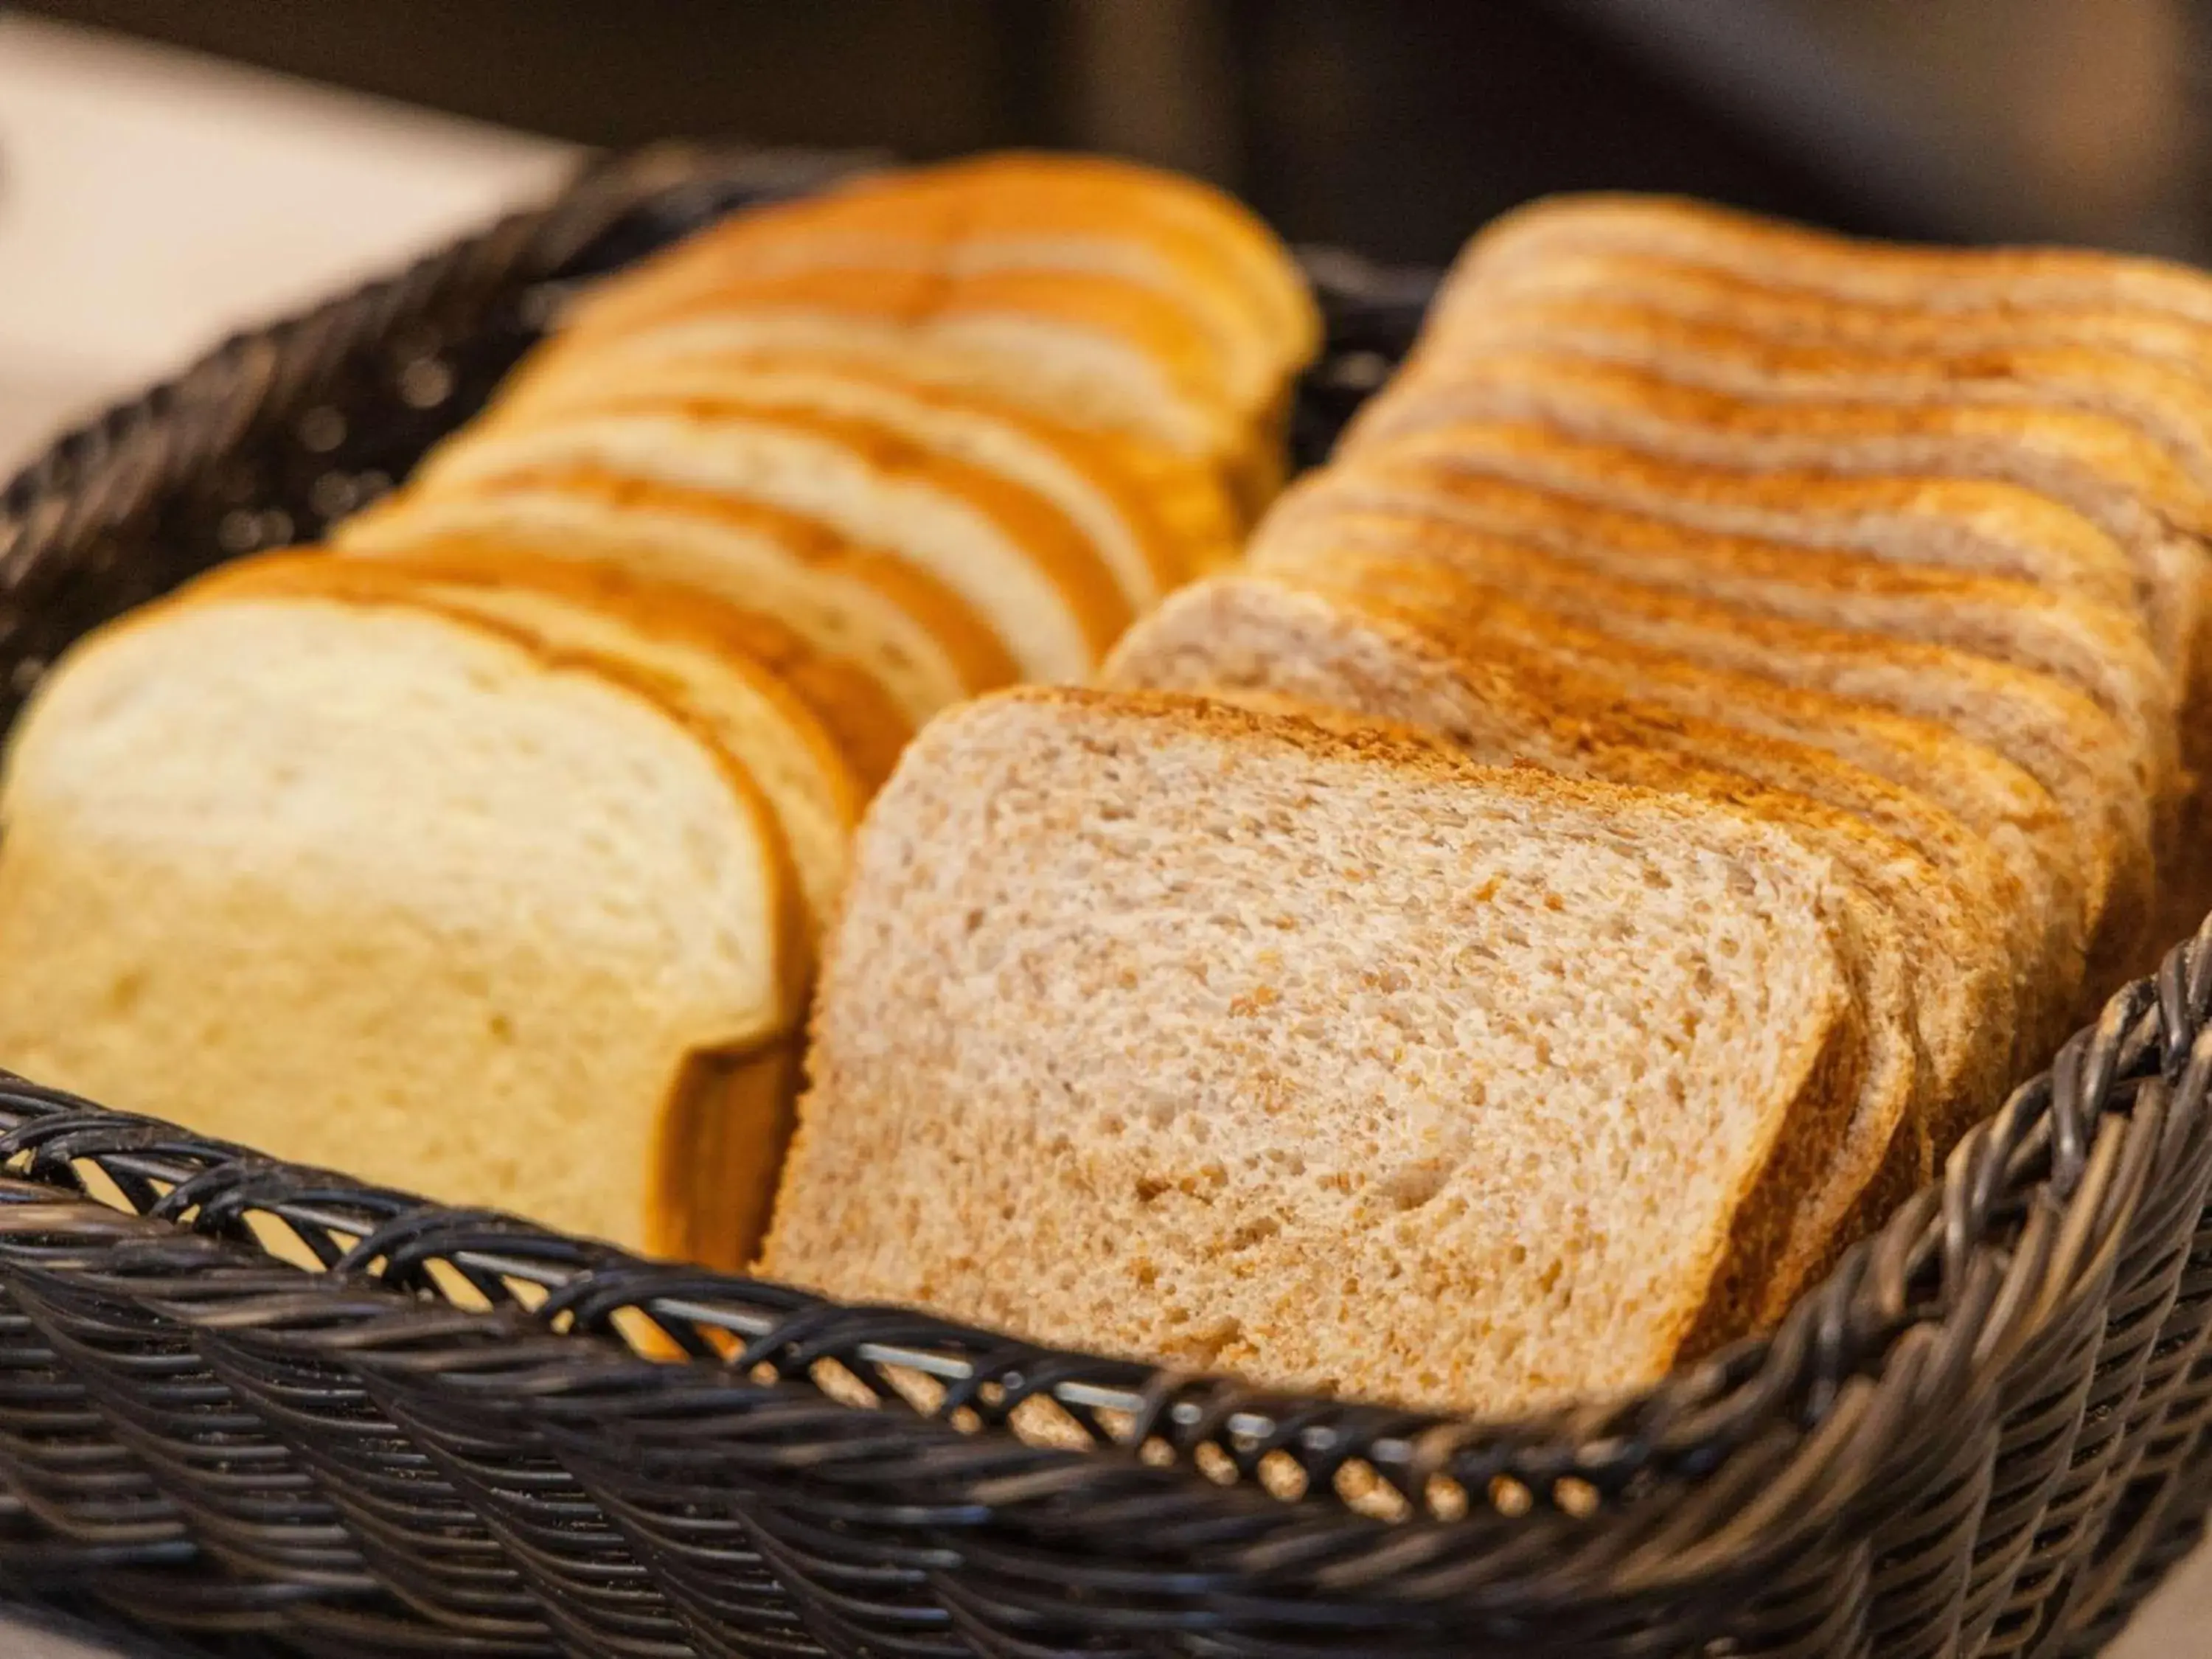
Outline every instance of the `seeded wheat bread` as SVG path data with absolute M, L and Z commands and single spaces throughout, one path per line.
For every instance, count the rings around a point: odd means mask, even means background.
M 1827 867 L 1772 828 L 1721 805 L 1456 763 L 1422 746 L 1183 700 L 1067 690 L 1005 692 L 934 721 L 871 811 L 817 1014 L 812 1078 L 764 1263 L 768 1272 L 849 1298 L 915 1304 L 1033 1338 L 1237 1371 L 1261 1383 L 1483 1411 L 1636 1386 L 1741 1325 L 1808 1173 L 1787 1167 L 1794 1143 L 1847 1112 L 1858 1035 L 1836 946 L 1842 902 Z
M 0 798 L 1 1064 L 129 1109 L 450 1202 L 501 1206 L 614 1242 L 735 1266 L 761 1221 L 787 1118 L 792 1042 L 808 964 L 785 853 L 768 805 L 735 762 L 607 662 L 550 659 L 509 635 L 416 608 L 301 596 L 243 595 L 152 606 L 80 643 L 46 679 L 12 736 Z

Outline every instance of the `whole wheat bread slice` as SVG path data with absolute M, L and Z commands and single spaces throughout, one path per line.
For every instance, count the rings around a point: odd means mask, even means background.
M 1844 1243 L 1931 1172 L 1944 1136 L 1992 1107 L 2005 1082 L 1993 1069 L 1975 1079 L 1960 1074 L 1962 1038 L 2006 1021 L 2010 988 L 1988 924 L 1990 892 L 1969 893 L 1898 836 L 1876 826 L 1901 793 L 1818 751 L 1762 739 L 1638 702 L 1627 688 L 1491 641 L 1461 637 L 1447 618 L 1420 615 L 1367 593 L 1249 574 L 1222 576 L 1188 589 L 1123 639 L 1107 672 L 1121 689 L 1191 692 L 1265 707 L 1342 710 L 1440 736 L 1465 757 L 1487 765 L 1533 764 L 1559 774 L 1729 802 L 1772 823 L 1832 861 L 1851 890 L 1863 957 L 1844 962 L 1869 1028 L 1860 1096 L 1824 1178 L 1799 1210 L 1760 1306 L 1775 1317 Z M 1906 798 L 1888 814 L 1915 827 L 1927 817 Z M 1981 1006 L 1961 993 L 1968 980 L 1997 993 Z M 1959 976 L 1960 953 L 1979 951 L 1984 960 Z
M 812 1077 L 765 1261 L 769 1272 L 848 1297 L 916 1304 L 1036 1339 L 1230 1370 L 1264 1383 L 1483 1411 L 1636 1386 L 1742 1324 L 1810 1172 L 1791 1167 L 1792 1147 L 1849 1113 L 1856 1019 L 1836 949 L 1844 905 L 1827 867 L 1777 830 L 1722 805 L 1455 763 L 1425 746 L 1182 700 L 1068 690 L 1000 693 L 932 723 L 871 811 L 817 1010 Z

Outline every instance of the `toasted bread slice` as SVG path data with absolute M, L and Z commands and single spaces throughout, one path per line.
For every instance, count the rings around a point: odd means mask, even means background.
M 1090 544 L 1048 501 L 994 474 L 923 448 L 881 423 L 789 410 L 762 411 L 697 404 L 656 409 L 622 410 L 459 434 L 428 457 L 410 482 L 410 493 L 420 496 L 564 467 L 583 467 L 720 494 L 817 519 L 847 538 L 890 549 L 958 595 L 988 624 L 1025 678 L 1047 681 L 1085 678 L 1130 618 L 1127 607 Z
M 1681 384 L 1774 398 L 1910 403 L 1996 402 L 2076 409 L 2122 420 L 2172 454 L 2199 490 L 2212 485 L 2212 374 L 2189 370 L 2096 338 L 2072 339 L 2066 319 L 2047 326 L 2041 313 L 2006 310 L 1970 319 L 1771 293 L 1737 281 L 1660 263 L 1620 258 L 1619 288 L 1587 294 L 1470 289 L 1454 314 L 1430 329 L 1428 349 L 1442 357 L 1496 349 L 1542 348 L 1651 368 Z
M 156 605 L 89 637 L 46 680 L 12 738 L 1 795 L 0 913 L 11 947 L 0 968 L 0 1057 L 28 1074 L 282 1156 L 456 1203 L 508 1208 L 579 1232 L 733 1266 L 765 1205 L 785 1125 L 782 1094 L 808 964 L 787 860 L 771 811 L 736 760 L 608 661 L 546 655 L 509 633 L 417 607 L 323 596 L 244 594 Z
M 819 520 L 757 502 L 585 466 L 507 476 L 477 487 L 446 489 L 431 496 L 408 490 L 334 526 L 332 550 L 343 556 L 398 556 L 467 539 L 532 554 L 607 563 L 727 600 L 770 611 L 821 653 L 849 658 L 878 677 L 916 726 L 939 708 L 1017 678 L 1016 667 L 994 635 L 957 594 L 899 555 L 848 540 Z
M 1468 420 L 1540 421 L 1574 437 L 1631 447 L 1657 457 L 1744 473 L 1934 477 L 1995 480 L 2018 485 L 2064 504 L 2106 532 L 2130 556 L 2147 622 L 2186 643 L 2202 629 L 2209 565 L 2195 538 L 2212 526 L 2212 505 L 2168 453 L 2124 422 L 2081 410 L 2002 404 L 1795 403 L 1776 396 L 1723 394 L 1676 383 L 1656 374 L 1537 349 L 1451 360 L 1431 374 L 1410 370 L 1359 416 L 1363 443 Z
M 1177 458 L 1163 452 L 1151 468 L 1127 465 L 1127 452 L 1143 444 L 1056 425 L 999 401 L 910 382 L 864 364 L 765 356 L 659 360 L 642 363 L 617 380 L 524 374 L 477 422 L 477 432 L 547 422 L 603 411 L 691 406 L 765 410 L 793 409 L 878 422 L 924 448 L 992 473 L 1046 500 L 1088 538 L 1133 614 L 1140 614 L 1196 571 L 1224 562 L 1222 548 L 1189 546 L 1157 509 L 1149 487 Z M 1224 501 L 1216 529 L 1226 534 L 1235 520 Z
M 2124 770 L 2130 745 L 2116 724 L 2085 700 L 2044 680 L 1974 657 L 1734 611 L 1728 607 L 1591 574 L 1525 545 L 1409 515 L 1349 512 L 1325 523 L 1262 537 L 1255 551 L 1254 568 L 1327 583 L 1365 580 L 1382 599 L 1398 590 L 1431 605 L 1489 613 L 1497 597 L 1510 596 L 1510 616 L 1540 611 L 1589 636 L 1601 635 L 1712 670 L 1812 691 L 1948 729 L 1988 753 L 2013 759 L 2033 775 L 2076 776 L 2067 758 L 2082 751 L 2111 757 L 2097 778 L 2117 787 L 2119 802 L 2090 810 L 2105 840 L 2148 842 L 2148 788 Z M 2020 1030 L 2028 1056 L 2039 1057 L 2064 1034 L 2083 983 L 2086 956 L 2120 947 L 2102 935 L 2094 896 L 2109 886 L 2110 876 L 2081 880 L 2078 837 L 2054 836 L 2042 849 L 2008 841 L 1999 849 L 2005 869 L 2003 909 L 2015 922 L 2008 953 L 2026 978 Z M 1409 576 L 1396 567 L 1407 560 L 1438 565 L 1449 574 Z M 1983 865 L 1991 850 L 1978 842 L 1950 857 Z M 2133 762 L 2146 775 L 2152 758 L 2137 749 Z M 2099 955 L 2098 971 L 2114 972 L 2116 964 Z M 2149 884 L 2147 863 L 2136 878 Z
M 769 1272 L 850 1298 L 921 1304 L 1038 1340 L 1234 1371 L 1260 1383 L 1488 1411 L 1637 1386 L 1741 1326 L 1809 1181 L 1802 1148 L 1837 1133 L 1856 1097 L 1856 1015 L 1835 944 L 1849 926 L 1830 868 L 1773 827 L 1721 805 L 1458 763 L 1426 746 L 1184 700 L 1062 690 L 1001 693 L 939 720 L 919 738 L 864 827 L 853 894 L 829 955 L 808 1096 L 765 1261 Z
M 1489 764 L 1532 763 L 1559 773 L 1734 803 L 1831 859 L 1855 893 L 1863 958 L 1846 962 L 1869 1030 L 1861 1094 L 1826 1174 L 1799 1212 L 1760 1308 L 1773 1318 L 1854 1234 L 1931 1171 L 1940 1134 L 1994 1107 L 2002 1079 L 1962 1077 L 1955 1063 L 1976 1027 L 2004 1018 L 2003 955 L 1992 931 L 1993 890 L 1971 894 L 1880 823 L 1887 817 L 1925 821 L 1925 805 L 1828 755 L 1640 705 L 1626 688 L 1495 640 L 1463 635 L 1448 617 L 1395 606 L 1367 592 L 1292 583 L 1255 573 L 1221 577 L 1189 589 L 1125 637 L 1108 669 L 1113 685 L 1346 709 L 1441 734 L 1469 759 Z M 1954 975 L 1964 953 L 1980 952 L 1972 976 L 1998 990 L 1997 1006 L 1972 1006 Z

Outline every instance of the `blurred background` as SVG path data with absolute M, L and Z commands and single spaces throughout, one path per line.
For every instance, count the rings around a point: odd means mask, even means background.
M 1099 148 L 1188 169 L 1237 190 L 1299 241 L 1342 244 L 1387 260 L 1441 261 L 1484 219 L 1532 195 L 1588 185 L 1684 191 L 1862 232 L 1956 240 L 2061 239 L 2212 259 L 2212 9 L 2198 0 L 629 0 L 621 6 L 482 0 L 48 0 L 0 9 L 0 466 L 65 416 L 145 378 L 206 340 L 544 187 L 584 148 L 683 136 L 886 149 L 920 157 L 1011 143 Z
M 1489 216 L 1542 192 L 1591 186 L 1680 191 L 1863 233 L 1960 240 L 2069 240 L 2212 262 L 2212 2 L 2185 0 L 625 0 L 619 5 L 486 0 L 49 0 L 0 8 L 0 475 L 66 422 L 178 366 L 222 333 L 301 304 L 551 187 L 586 149 L 678 136 L 885 149 L 921 158 L 1008 143 L 1097 148 L 1183 168 L 1234 188 L 1298 241 L 1340 244 L 1388 261 L 1441 262 Z M 2124 1650 L 2130 1659 L 2212 1659 L 2212 1565 L 2155 1603 Z M 0 1653 L 50 1650 L 0 1624 Z

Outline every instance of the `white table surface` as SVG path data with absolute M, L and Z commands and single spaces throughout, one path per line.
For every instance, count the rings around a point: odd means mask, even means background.
M 64 422 L 181 364 L 225 332 L 319 297 L 551 187 L 574 157 L 564 146 L 71 28 L 0 14 L 0 476 Z M 2212 1659 L 2212 1561 L 2198 1560 L 2152 1602 L 2108 1659 Z M 107 1659 L 106 1650 L 10 1621 L 0 1609 L 0 1659 Z

